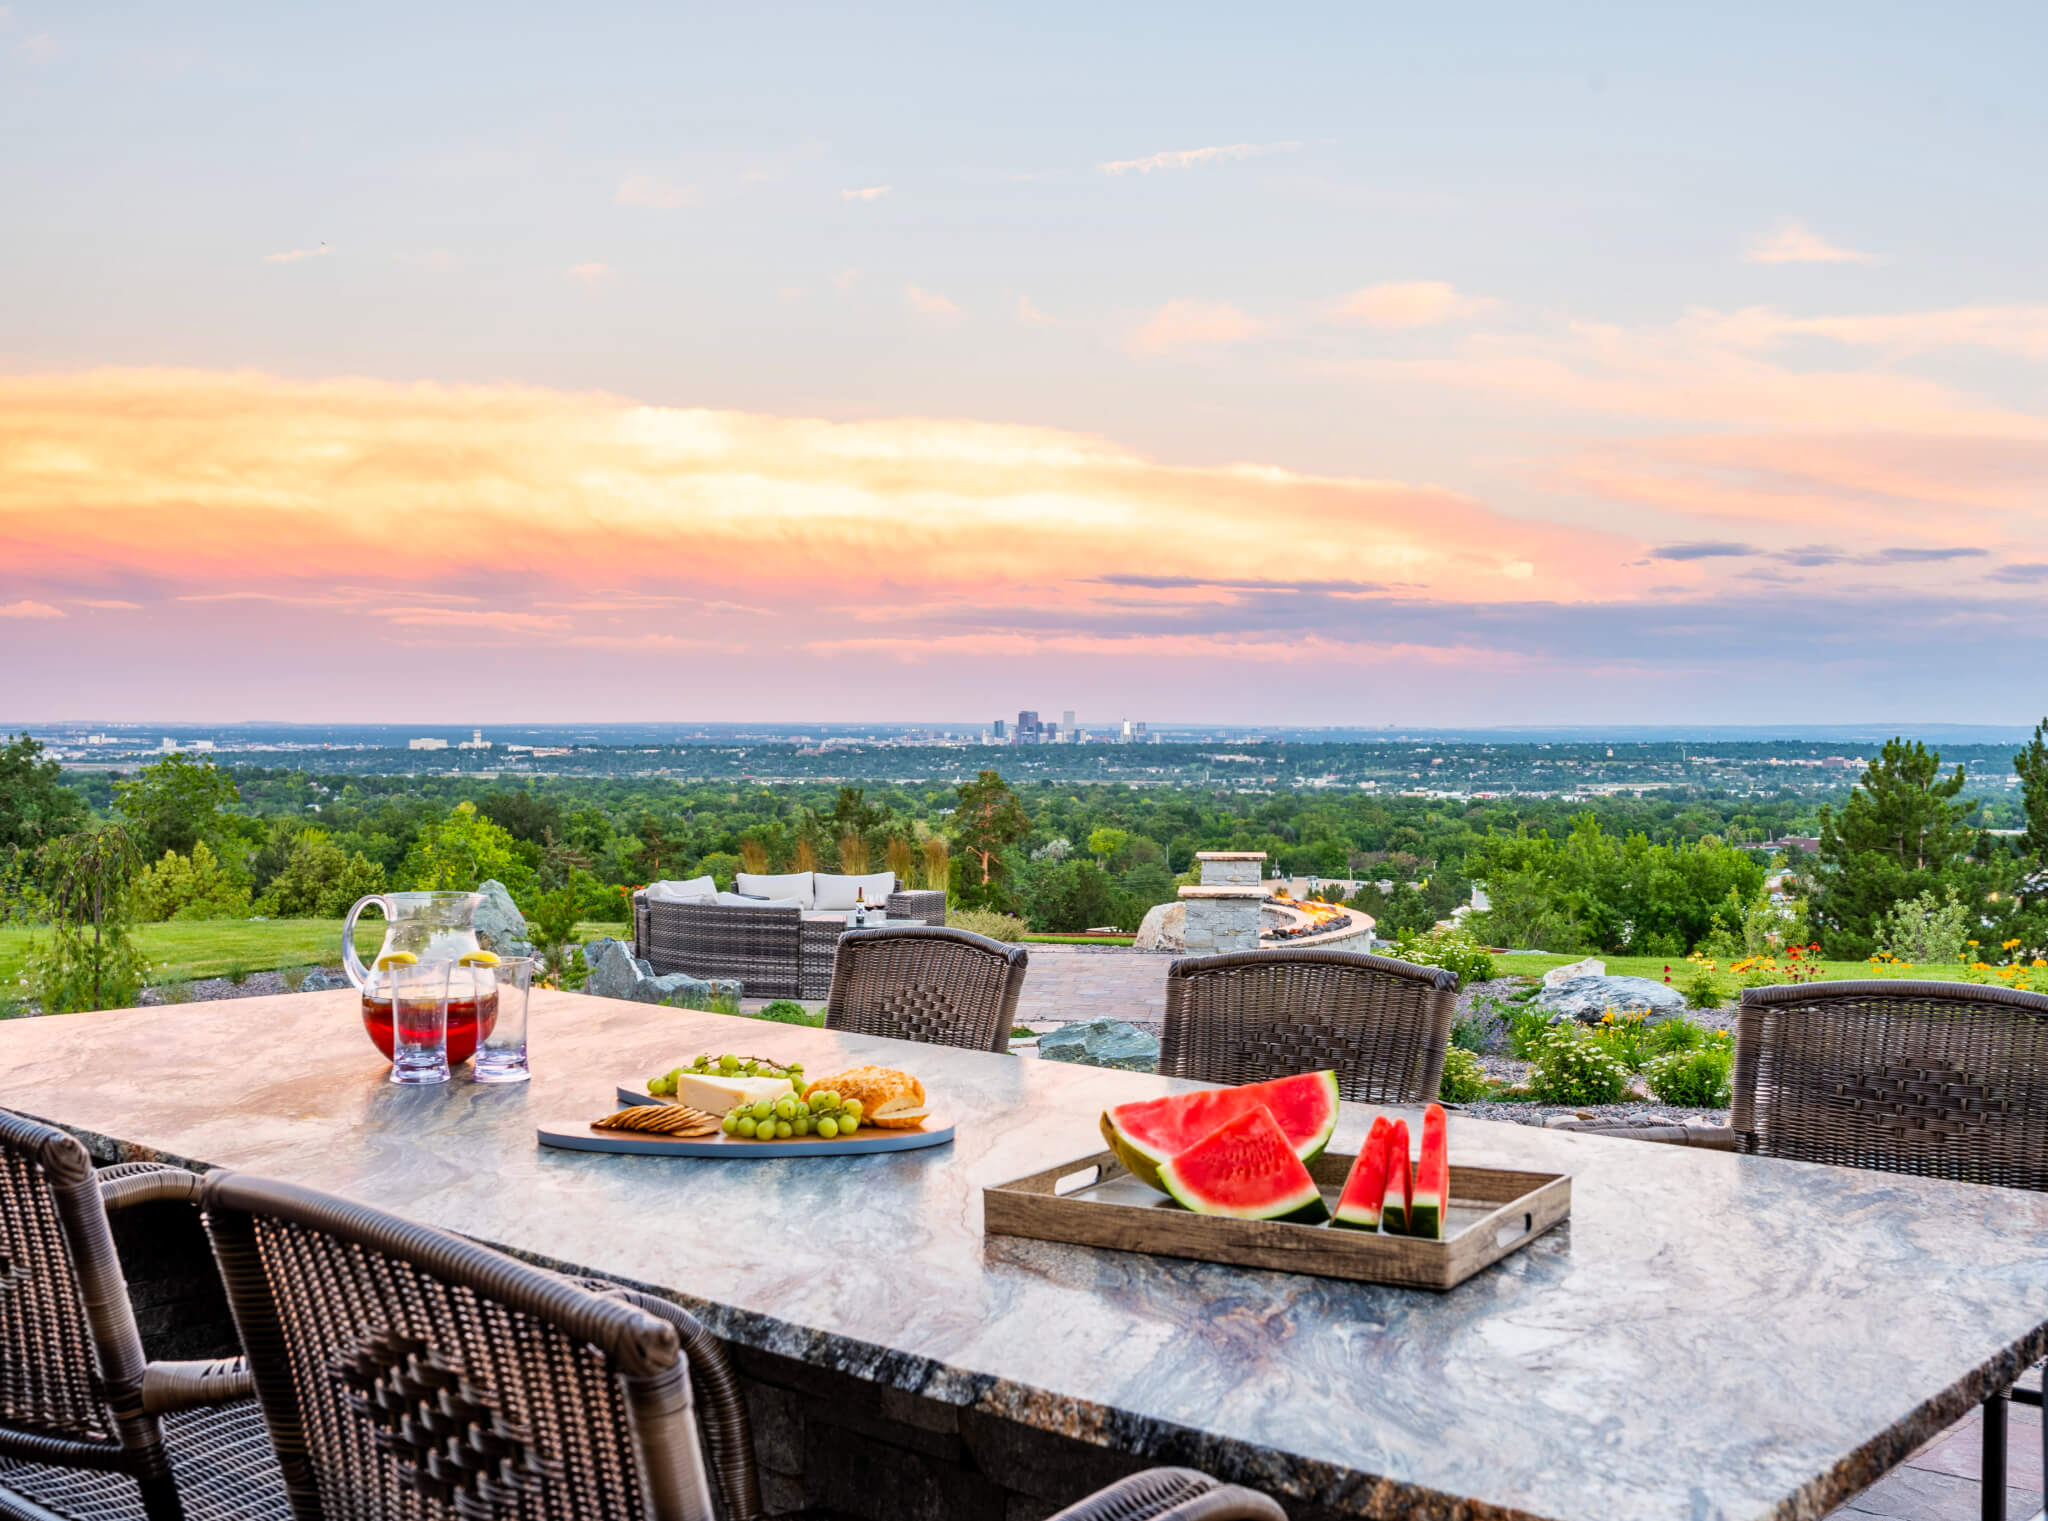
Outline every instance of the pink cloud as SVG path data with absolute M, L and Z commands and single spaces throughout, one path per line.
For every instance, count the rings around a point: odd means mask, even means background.
M 1379 328 L 1402 329 L 1423 328 L 1476 317 L 1496 308 L 1499 303 L 1492 299 L 1461 294 L 1449 283 L 1438 281 L 1415 281 L 1376 284 L 1352 292 L 1331 307 L 1329 315 L 1341 321 L 1355 322 Z
M 1768 264 L 1801 263 L 1875 263 L 1875 256 L 1832 244 L 1798 221 L 1788 221 L 1751 248 L 1744 256 L 1749 262 Z
M 1131 337 L 1132 347 L 1145 353 L 1160 353 L 1179 348 L 1236 344 L 1258 336 L 1266 326 L 1229 303 L 1210 303 L 1188 300 L 1173 300 L 1158 309 Z

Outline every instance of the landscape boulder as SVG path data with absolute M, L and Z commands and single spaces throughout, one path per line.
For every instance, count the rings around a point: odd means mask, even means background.
M 1642 1014 L 1653 1025 L 1685 1012 L 1686 1001 L 1676 988 L 1651 979 L 1634 976 L 1582 976 L 1539 991 L 1531 1006 L 1547 1014 L 1552 1025 L 1571 1019 L 1594 1024 L 1610 1009 L 1617 1015 Z
M 1156 1072 L 1160 1048 L 1158 1038 L 1131 1024 L 1106 1018 L 1099 1018 L 1082 1023 L 1070 1024 L 1039 1037 L 1037 1047 L 1040 1058 L 1136 1072 Z
M 301 987 L 300 992 L 319 992 L 341 990 L 351 986 L 349 979 L 340 969 L 316 968 L 308 973 Z
M 1154 906 L 1146 912 L 1136 933 L 1134 950 L 1180 952 L 1186 947 L 1184 938 L 1187 911 L 1185 902 L 1175 901 Z
M 502 883 L 493 879 L 484 881 L 478 890 L 481 900 L 475 913 L 475 927 L 479 944 L 485 950 L 501 956 L 529 956 L 533 953 L 523 915 Z
M 1601 977 L 1606 975 L 1606 963 L 1597 957 L 1589 957 L 1584 959 L 1557 967 L 1544 974 L 1543 983 L 1545 987 L 1553 987 L 1585 977 Z
M 632 947 L 614 938 L 601 938 L 583 947 L 588 975 L 582 990 L 585 995 L 654 1004 L 680 1000 L 706 1001 L 723 996 L 739 999 L 743 988 L 737 979 L 700 979 L 681 972 L 655 975 L 648 961 L 632 956 Z

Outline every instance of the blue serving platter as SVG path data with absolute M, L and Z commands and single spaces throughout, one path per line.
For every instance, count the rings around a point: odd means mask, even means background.
M 596 1130 L 586 1121 L 541 1125 L 536 1132 L 541 1146 L 582 1151 L 731 1160 L 753 1160 L 808 1156 L 860 1155 L 925 1149 L 950 1143 L 955 1135 L 955 1123 L 948 1117 L 932 1114 L 919 1130 L 860 1129 L 854 1136 L 828 1139 L 812 1136 L 773 1141 L 747 1140 L 720 1134 L 705 1138 L 678 1138 L 642 1133 Z M 622 1087 L 616 1093 L 622 1106 L 660 1102 L 647 1094 Z

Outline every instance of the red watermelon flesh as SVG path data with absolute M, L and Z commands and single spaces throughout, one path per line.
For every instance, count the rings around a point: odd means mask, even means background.
M 1449 1201 L 1446 1115 L 1440 1104 L 1430 1103 L 1424 1113 L 1420 1156 L 1417 1164 L 1408 1218 L 1408 1235 L 1429 1239 L 1442 1240 Z
M 1325 1070 L 1235 1087 L 1205 1090 L 1119 1105 L 1102 1113 L 1101 1128 L 1106 1140 L 1133 1175 L 1159 1188 L 1159 1166 L 1235 1118 L 1259 1109 L 1268 1111 L 1302 1162 L 1306 1163 L 1324 1151 L 1337 1123 L 1339 1096 L 1335 1071 Z
M 1313 1224 L 1327 1220 L 1328 1212 L 1318 1187 L 1270 1111 L 1262 1107 L 1237 1116 L 1161 1165 L 1159 1172 L 1163 1188 L 1182 1206 L 1195 1213 L 1253 1220 L 1287 1220 Z
M 1384 1114 L 1375 1117 L 1366 1142 L 1356 1157 L 1335 1210 L 1332 1224 L 1337 1226 L 1368 1231 L 1378 1231 L 1391 1151 L 1392 1123 Z
M 1409 1131 L 1405 1119 L 1397 1119 L 1392 1122 L 1388 1144 L 1388 1164 L 1381 1213 L 1381 1229 L 1390 1234 L 1407 1234 L 1413 1195 L 1413 1184 L 1409 1160 Z

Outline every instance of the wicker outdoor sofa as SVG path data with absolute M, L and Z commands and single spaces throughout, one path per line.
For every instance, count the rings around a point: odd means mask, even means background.
M 751 878 L 740 875 L 741 894 L 717 893 L 715 901 L 668 901 L 643 889 L 634 894 L 634 955 L 647 961 L 657 975 L 680 972 L 700 978 L 737 978 L 748 998 L 823 999 L 829 995 L 838 938 L 853 926 L 849 910 L 809 908 L 764 891 L 758 906 L 744 902 L 747 887 L 790 883 L 793 877 Z M 887 924 L 945 925 L 947 899 L 944 890 L 908 890 L 889 885 L 882 891 L 876 877 L 859 881 L 878 883 L 873 906 L 885 913 Z M 818 874 L 819 883 L 845 882 Z

